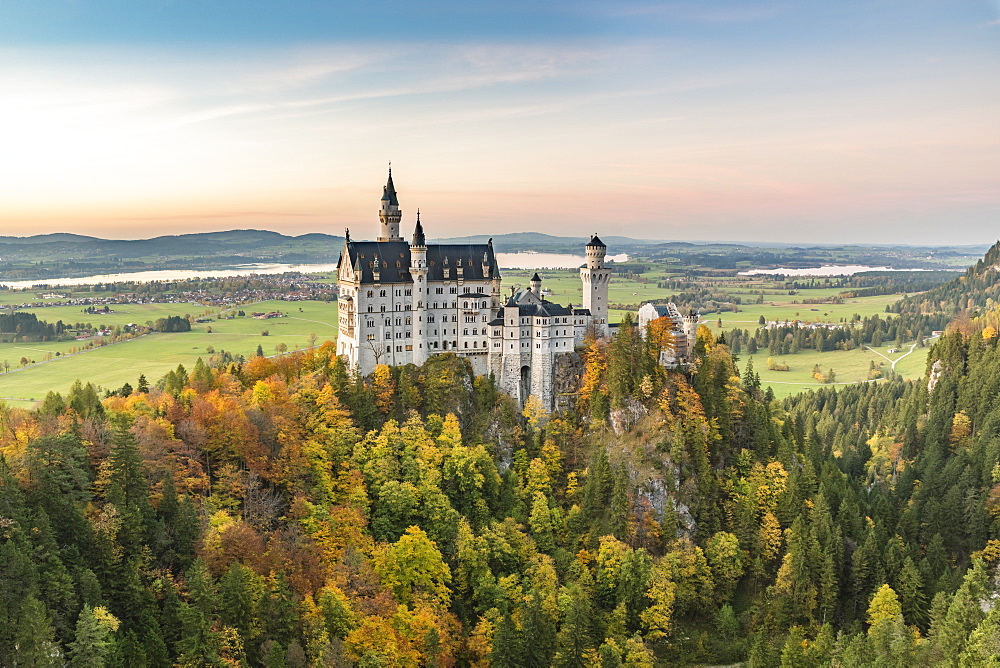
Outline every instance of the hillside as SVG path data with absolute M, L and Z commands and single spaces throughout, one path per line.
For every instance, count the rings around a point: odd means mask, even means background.
M 923 293 L 903 300 L 894 307 L 893 311 L 899 313 L 918 313 L 941 312 L 950 316 L 969 315 L 995 307 L 1000 301 L 1000 242 L 996 242 L 986 253 L 983 258 L 967 269 L 963 275 Z

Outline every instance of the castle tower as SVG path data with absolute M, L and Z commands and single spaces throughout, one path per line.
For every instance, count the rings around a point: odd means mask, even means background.
M 583 288 L 583 308 L 589 309 L 591 316 L 591 322 L 598 337 L 606 336 L 608 332 L 608 288 L 611 272 L 604 264 L 606 253 L 606 245 L 594 234 L 586 246 L 586 255 L 587 263 L 580 271 Z
M 402 241 L 399 231 L 402 214 L 398 204 L 397 195 L 394 188 L 390 165 L 387 184 L 384 188 L 379 215 L 381 226 L 381 233 L 376 241 Z
M 541 286 L 542 282 L 537 272 L 536 272 L 530 280 L 530 292 L 540 299 L 541 297 Z
M 685 356 L 689 362 L 692 360 L 697 340 L 697 333 L 700 317 L 696 312 L 692 310 L 687 315 L 683 317 L 683 333 L 686 340 L 686 347 Z
M 427 359 L 429 342 L 427 324 L 427 301 L 429 294 L 427 283 L 428 266 L 425 236 L 420 219 L 420 214 L 418 209 L 417 214 L 417 221 L 410 245 L 410 273 L 413 283 L 412 297 L 413 327 L 413 341 L 412 360 L 415 365 L 422 365 Z

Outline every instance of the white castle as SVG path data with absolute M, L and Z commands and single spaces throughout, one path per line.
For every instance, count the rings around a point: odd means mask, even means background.
M 532 394 L 547 408 L 554 407 L 556 369 L 582 342 L 589 327 L 597 337 L 608 333 L 608 284 L 612 273 L 605 266 L 606 246 L 595 234 L 586 245 L 586 263 L 580 270 L 583 287 L 583 307 L 562 306 L 543 299 L 539 274 L 533 276 L 528 289 L 514 290 L 504 299 L 501 294 L 501 278 L 491 240 L 486 244 L 427 244 L 418 210 L 411 242 L 406 242 L 399 233 L 402 216 L 390 169 L 379 212 L 382 232 L 375 241 L 353 241 L 348 231 L 338 265 L 339 307 L 338 353 L 363 375 L 371 374 L 378 364 L 399 365 L 424 363 L 431 355 L 450 352 L 469 359 L 476 375 L 493 374 L 500 388 L 522 403 Z

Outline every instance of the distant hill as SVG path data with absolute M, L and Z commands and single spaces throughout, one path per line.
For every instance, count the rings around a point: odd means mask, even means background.
M 218 269 L 257 263 L 331 263 L 336 261 L 343 243 L 343 237 L 314 233 L 297 236 L 289 236 L 267 230 L 233 230 L 229 231 L 162 236 L 136 240 L 111 240 L 74 234 L 60 233 L 20 237 L 0 237 L 0 279 L 21 280 L 82 276 L 111 272 L 125 272 L 164 269 Z
M 589 234 L 581 237 L 569 237 L 557 236 L 536 232 L 518 232 L 496 235 L 472 235 L 468 236 L 428 239 L 428 243 L 455 244 L 483 244 L 492 238 L 494 247 L 498 252 L 514 252 L 526 250 L 574 251 L 579 253 L 591 238 Z M 661 241 L 640 239 L 612 235 L 606 236 L 597 234 L 609 247 L 609 253 L 627 251 L 629 247 L 648 246 L 665 243 Z

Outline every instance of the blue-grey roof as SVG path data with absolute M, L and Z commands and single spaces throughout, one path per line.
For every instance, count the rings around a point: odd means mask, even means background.
M 500 276 L 492 246 L 488 244 L 432 244 L 427 247 L 428 281 L 444 281 L 444 267 L 450 269 L 449 281 L 458 277 L 457 267 L 462 267 L 464 280 L 494 279 Z M 410 245 L 404 241 L 352 241 L 345 242 L 345 250 L 353 267 L 361 266 L 361 283 L 374 283 L 374 264 L 377 257 L 380 283 L 398 283 L 413 282 L 410 273 Z M 484 257 L 489 261 L 484 270 Z

